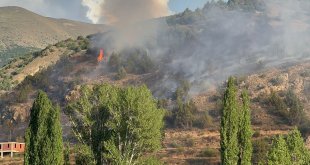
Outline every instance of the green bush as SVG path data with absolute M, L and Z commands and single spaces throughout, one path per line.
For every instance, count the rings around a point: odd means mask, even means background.
M 76 165 L 93 165 L 97 164 L 95 162 L 94 156 L 91 149 L 86 145 L 77 145 L 75 148 L 75 155 L 76 153 L 75 159 Z

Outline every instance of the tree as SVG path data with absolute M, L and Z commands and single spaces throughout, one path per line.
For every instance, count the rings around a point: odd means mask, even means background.
M 272 143 L 272 145 L 267 157 L 268 157 L 268 165 L 290 165 L 292 164 L 288 148 L 285 140 L 281 134 L 280 136 L 274 139 Z
M 24 164 L 27 165 L 37 164 L 44 165 L 48 165 L 53 164 L 58 165 L 63 164 L 63 154 L 62 133 L 60 121 L 59 108 L 55 108 L 50 101 L 45 93 L 40 90 L 37 97 L 34 102 L 31 110 L 29 127 L 27 128 L 25 138 L 26 147 L 25 154 L 25 159 Z
M 244 165 L 251 165 L 251 160 L 253 148 L 251 139 L 253 134 L 253 132 L 251 126 L 251 118 L 249 104 L 249 99 L 248 95 L 246 91 L 243 91 L 241 95 L 243 103 L 241 109 L 242 111 L 240 119 L 239 132 L 239 138 L 238 136 L 239 144 L 239 163 L 237 164 Z
M 289 152 L 291 156 L 292 164 L 293 165 L 303 165 L 310 164 L 309 156 L 309 152 L 306 148 L 302 137 L 300 133 L 296 127 L 295 129 L 288 134 L 287 139 L 286 139 Z
M 239 150 L 238 139 L 238 128 L 239 124 L 238 115 L 238 108 L 236 96 L 237 94 L 237 90 L 235 86 L 235 79 L 232 77 L 230 77 L 227 84 L 227 88 L 224 97 L 223 103 L 224 107 L 221 111 L 221 126 L 220 133 L 221 139 L 220 143 L 221 147 L 221 158 L 222 164 L 229 165 L 234 165 L 238 163 L 238 154 Z
M 286 95 L 285 101 L 287 106 L 289 107 L 289 112 L 288 112 L 290 123 L 293 124 L 299 125 L 303 119 L 305 115 L 303 105 L 299 99 L 293 91 L 292 89 L 289 89 Z
M 136 164 L 143 157 L 145 153 L 151 153 L 160 149 L 161 143 L 164 111 L 157 108 L 157 105 L 150 91 L 145 86 L 139 87 L 133 87 L 121 88 L 106 84 L 102 84 L 91 88 L 85 86 L 82 87 L 81 96 L 78 100 L 68 105 L 66 113 L 69 115 L 73 127 L 73 131 L 80 142 L 87 145 L 92 151 L 95 157 L 97 164 Z
M 181 128 L 188 128 L 192 127 L 193 121 L 194 120 L 193 111 L 197 110 L 193 102 L 192 101 L 188 101 L 184 103 L 182 102 L 180 98 L 178 98 L 177 102 L 177 106 L 174 110 L 173 112 L 174 114 L 174 125 Z

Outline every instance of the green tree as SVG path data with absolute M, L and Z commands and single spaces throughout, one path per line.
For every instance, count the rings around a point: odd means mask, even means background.
M 30 121 L 29 126 L 26 131 L 25 139 L 26 147 L 25 154 L 25 158 L 24 165 L 48 165 L 53 164 L 58 165 L 63 164 L 63 154 L 62 133 L 59 112 L 59 108 L 55 108 L 50 101 L 45 93 L 41 91 L 39 91 L 38 95 L 32 106 L 30 117 L 31 117 Z
M 252 140 L 251 140 L 253 133 L 251 126 L 251 118 L 249 104 L 249 97 L 246 91 L 243 91 L 241 95 L 243 104 L 241 109 L 242 111 L 240 119 L 239 132 L 239 138 L 238 136 L 239 144 L 239 163 L 237 164 L 244 165 L 251 165 L 251 160 L 253 148 L 252 144 Z
M 292 89 L 289 89 L 286 95 L 285 102 L 288 107 L 289 107 L 288 118 L 289 119 L 291 124 L 294 124 L 299 125 L 305 116 L 304 111 L 303 105 L 299 99 L 293 91 Z
M 194 120 L 193 111 L 196 111 L 196 107 L 192 101 L 188 101 L 184 103 L 182 102 L 180 98 L 178 98 L 177 102 L 177 106 L 174 110 L 174 125 L 180 128 L 188 128 L 192 127 L 193 121 Z
M 272 143 L 272 145 L 270 150 L 268 153 L 268 165 L 290 165 L 292 164 L 288 148 L 285 140 L 281 134 L 280 136 L 274 139 Z
M 300 133 L 296 127 L 295 129 L 288 134 L 287 139 L 286 139 L 289 152 L 291 156 L 292 164 L 293 165 L 303 165 L 310 164 L 309 156 L 309 152 L 305 146 L 303 139 Z
M 238 128 L 239 124 L 238 115 L 239 111 L 238 113 L 237 97 L 236 99 L 237 93 L 237 89 L 235 85 L 235 79 L 232 77 L 230 77 L 227 84 L 227 88 L 224 95 L 223 106 L 224 106 L 222 110 L 221 111 L 221 126 L 220 133 L 221 139 L 220 143 L 221 147 L 221 158 L 222 164 L 229 165 L 236 165 L 238 162 L 239 145 L 238 144 Z
M 157 103 L 154 99 L 150 91 L 145 86 L 139 87 L 133 87 L 121 88 L 106 84 L 104 84 L 89 88 L 84 86 L 81 92 L 81 98 L 67 107 L 67 111 L 73 126 L 73 130 L 80 142 L 89 146 L 95 156 L 96 162 L 98 164 L 136 164 L 145 153 L 151 153 L 160 149 L 161 143 L 164 111 L 157 108 Z

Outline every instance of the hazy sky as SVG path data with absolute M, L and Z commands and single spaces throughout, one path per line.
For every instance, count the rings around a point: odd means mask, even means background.
M 86 17 L 87 9 L 87 8 L 81 4 L 81 0 L 0 0 L 0 6 L 17 6 L 22 7 L 39 14 L 44 16 L 58 18 L 63 18 L 81 21 L 88 22 L 92 22 Z M 201 7 L 209 0 L 171 0 L 169 1 L 169 5 L 170 11 L 171 11 L 175 13 L 180 12 L 187 8 L 193 9 L 193 10 L 199 7 Z

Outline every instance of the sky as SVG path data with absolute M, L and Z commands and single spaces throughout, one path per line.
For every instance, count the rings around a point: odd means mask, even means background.
M 22 7 L 39 14 L 44 16 L 56 18 L 62 18 L 80 21 L 85 22 L 91 22 L 86 16 L 87 11 L 86 7 L 82 5 L 81 0 L 0 0 L 0 7 L 7 6 L 17 6 Z M 194 10 L 197 8 L 201 8 L 208 0 L 169 0 L 169 8 L 172 13 L 176 13 L 184 11 L 187 8 Z

